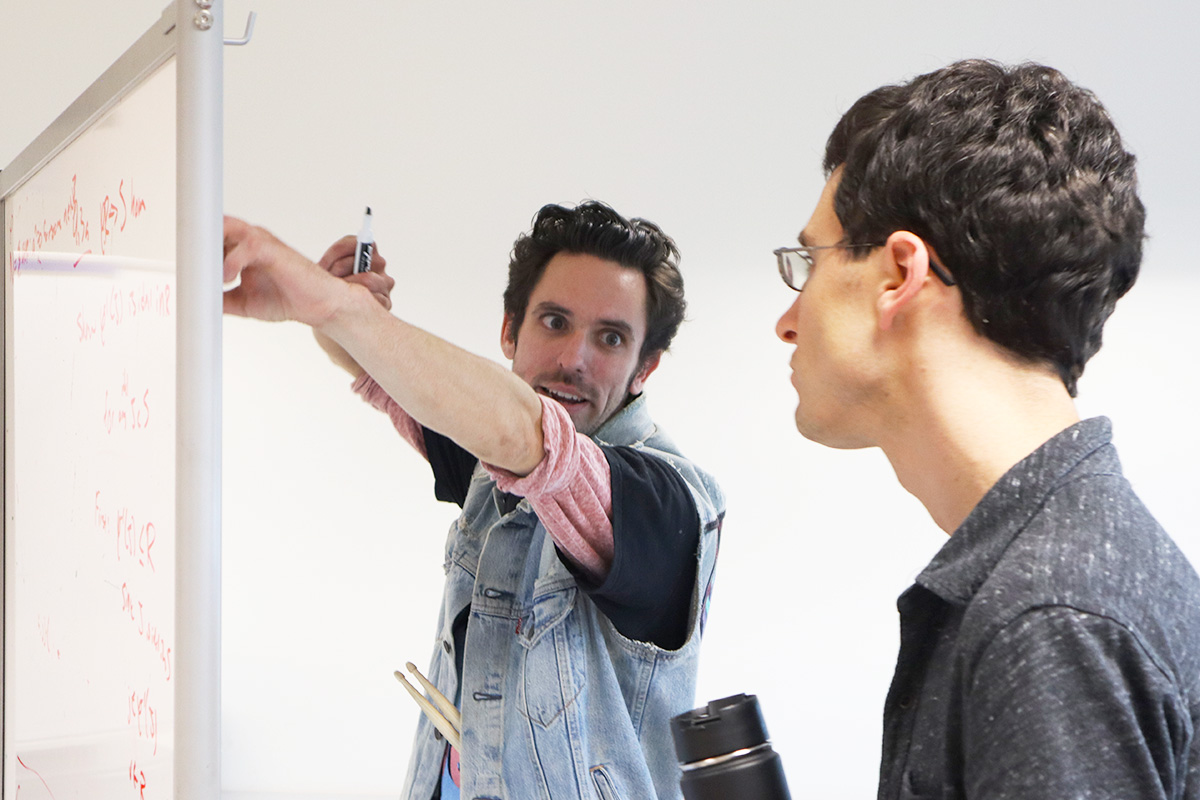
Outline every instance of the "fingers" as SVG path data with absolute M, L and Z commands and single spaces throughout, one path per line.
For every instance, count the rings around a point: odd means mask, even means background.
M 337 277 L 345 277 L 352 274 L 356 244 L 356 238 L 351 235 L 347 235 L 334 242 L 326 251 L 318 262 L 319 266 Z
M 301 257 L 264 229 L 232 216 L 224 216 L 224 248 L 223 281 L 227 284 L 240 276 L 246 269 L 273 263 L 291 257 Z
M 248 316 L 246 309 L 246 298 L 245 293 L 240 286 L 223 293 L 223 313 L 238 316 Z
M 374 246 L 371 269 L 372 272 L 382 272 L 386 270 L 387 261 L 385 257 L 380 253 L 377 242 Z
M 357 238 L 352 235 L 346 235 L 334 242 L 324 253 L 318 263 L 324 269 L 332 275 L 352 283 L 360 284 L 367 288 L 383 307 L 390 310 L 392 306 L 390 294 L 395 284 L 395 280 L 385 273 L 387 261 L 379 252 L 377 245 L 373 245 L 374 249 L 372 257 L 371 271 L 362 273 L 354 273 Z
M 223 228 L 224 233 L 223 252 L 224 256 L 223 267 L 223 282 L 229 283 L 236 279 L 250 260 L 246 242 L 252 230 L 252 226 L 240 219 L 230 216 L 225 216 Z
M 331 245 L 318 262 L 321 267 L 336 277 L 345 278 L 354 274 L 355 257 L 357 242 L 356 237 L 348 235 L 338 240 Z M 371 272 L 382 272 L 386 268 L 387 260 L 380 254 L 377 243 L 373 247 Z
M 394 279 L 385 273 L 373 271 L 351 275 L 345 278 L 346 282 L 356 283 L 367 288 L 383 307 L 390 310 L 392 306 L 390 294 L 395 284 Z

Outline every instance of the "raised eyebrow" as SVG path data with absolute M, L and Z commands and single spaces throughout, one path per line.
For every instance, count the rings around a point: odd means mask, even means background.
M 622 334 L 627 339 L 633 339 L 633 327 L 623 320 L 600 320 L 601 326 L 613 329 Z
M 543 313 L 550 312 L 569 318 L 573 316 L 569 309 L 552 302 L 544 301 L 537 305 L 534 309 L 535 313 Z

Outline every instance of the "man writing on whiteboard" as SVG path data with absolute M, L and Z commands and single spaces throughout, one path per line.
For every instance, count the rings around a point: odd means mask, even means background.
M 655 224 L 625 218 L 603 203 L 587 202 L 575 208 L 547 205 L 513 246 L 500 340 L 511 371 L 395 318 L 388 310 L 393 282 L 377 254 L 371 272 L 352 274 L 354 238 L 339 240 L 316 265 L 262 230 L 230 217 L 226 219 L 224 278 L 242 281 L 225 295 L 225 312 L 270 320 L 296 320 L 312 326 L 323 349 L 355 378 L 354 390 L 390 417 L 398 431 L 433 467 L 437 497 L 463 507 L 447 541 L 447 576 L 429 678 L 462 712 L 462 756 L 421 719 L 402 797 L 412 800 L 461 797 L 679 797 L 679 777 L 667 721 L 692 706 L 699 643 L 725 503 L 714 480 L 688 461 L 649 417 L 642 391 L 684 317 L 683 287 L 675 244 Z
M 878 798 L 1200 798 L 1200 578 L 1123 479 L 1107 418 L 1080 419 L 1072 399 L 1085 364 L 1100 347 L 1103 323 L 1136 278 L 1141 260 L 1144 214 L 1137 192 L 1134 161 L 1097 98 L 1048 67 L 968 61 L 869 93 L 850 107 L 828 140 L 824 164 L 828 181 L 797 246 L 776 250 L 780 273 L 798 296 L 777 324 L 777 335 L 791 345 L 797 428 L 808 438 L 838 448 L 881 447 L 902 483 L 951 537 L 899 602 L 902 645 L 886 706 Z

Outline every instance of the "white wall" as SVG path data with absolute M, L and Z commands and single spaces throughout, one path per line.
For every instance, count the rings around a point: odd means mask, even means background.
M 1200 563 L 1196 409 L 1198 378 L 1192 301 L 1200 292 L 1193 257 L 1200 165 L 1193 149 L 1200 54 L 1192 40 L 1200 12 L 1187 0 L 1139 8 L 1106 0 L 1081 6 L 1061 0 L 987 5 L 944 2 L 636 2 L 394 3 L 381 0 L 226 0 L 226 31 L 239 36 L 248 10 L 261 15 L 252 45 L 226 50 L 226 209 L 262 224 L 315 258 L 334 237 L 355 230 L 365 203 L 375 210 L 377 237 L 397 279 L 395 312 L 478 353 L 496 358 L 507 249 L 541 204 L 595 197 L 661 223 L 682 246 L 691 318 L 649 386 L 654 413 L 693 457 L 723 479 L 729 510 L 697 701 L 740 691 L 757 692 L 797 796 L 871 797 L 877 771 L 880 713 L 898 643 L 894 600 L 944 540 L 917 502 L 900 489 L 879 452 L 834 452 L 803 441 L 790 423 L 795 398 L 787 382 L 788 348 L 774 338 L 773 325 L 792 297 L 778 279 L 770 251 L 793 240 L 818 196 L 823 141 L 840 114 L 864 91 L 966 56 L 1044 60 L 1100 94 L 1138 155 L 1151 236 L 1142 278 L 1111 321 L 1105 345 L 1081 383 L 1081 411 L 1112 416 L 1128 476 L 1196 563 Z M 225 340 L 224 775 L 229 790 L 395 795 L 404 772 L 416 711 L 389 674 L 405 661 L 427 662 L 440 585 L 442 541 L 454 509 L 433 502 L 427 467 L 399 444 L 385 420 L 356 400 L 299 327 L 227 320 Z M 0 0 L 0 165 L 5 164 L 162 12 L 163 0 L 127 0 L 119 4 Z

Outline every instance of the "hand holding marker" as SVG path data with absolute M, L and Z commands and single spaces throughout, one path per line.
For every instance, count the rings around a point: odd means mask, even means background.
M 371 225 L 372 215 L 369 205 L 365 210 L 361 231 L 357 234 L 353 272 L 356 274 L 370 271 L 374 247 L 374 239 Z

